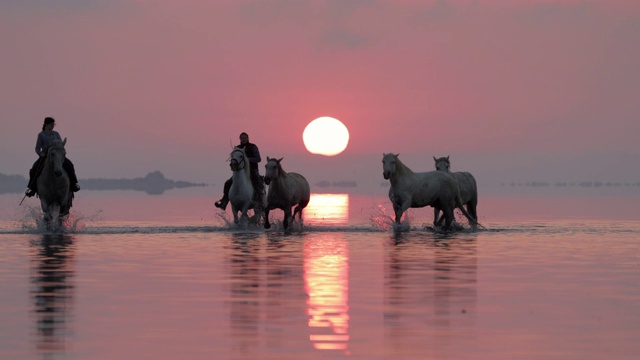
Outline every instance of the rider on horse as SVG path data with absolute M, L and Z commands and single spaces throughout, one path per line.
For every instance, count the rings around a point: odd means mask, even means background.
M 247 133 L 244 132 L 239 135 L 240 143 L 241 144 L 236 147 L 243 148 L 250 163 L 251 179 L 254 189 L 254 200 L 259 199 L 264 191 L 264 185 L 263 178 L 259 172 L 258 164 L 261 160 L 259 149 L 255 144 L 249 142 L 249 137 Z M 229 190 L 233 182 L 231 177 L 224 183 L 223 197 L 215 203 L 215 206 L 223 210 L 225 210 L 229 200 Z
M 50 147 L 54 140 L 62 140 L 60 134 L 52 129 L 55 125 L 55 119 L 51 117 L 45 117 L 42 130 L 38 135 L 35 148 L 36 153 L 39 157 L 35 162 L 29 172 L 30 177 L 28 187 L 25 192 L 26 196 L 31 197 L 37 193 L 37 179 L 42 169 L 42 166 L 46 157 L 48 148 Z M 76 193 L 80 188 L 73 164 L 69 159 L 65 158 L 63 165 L 64 170 L 66 171 L 70 181 L 71 190 Z

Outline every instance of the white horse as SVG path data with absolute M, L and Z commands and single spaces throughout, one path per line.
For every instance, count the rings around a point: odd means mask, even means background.
M 267 197 L 267 204 L 264 215 L 265 220 L 264 227 L 268 229 L 271 226 L 268 218 L 270 210 L 275 209 L 280 209 L 284 211 L 284 217 L 283 224 L 285 231 L 288 227 L 290 218 L 292 224 L 297 213 L 302 224 L 302 211 L 308 204 L 310 200 L 310 187 L 308 182 L 302 175 L 292 172 L 287 173 L 283 169 L 280 163 L 283 158 L 277 159 L 267 157 L 265 178 L 264 176 L 265 184 L 269 185 L 269 189 Z M 297 205 L 292 215 L 292 207 Z
M 454 208 L 459 208 L 473 226 L 477 225 L 476 220 L 468 214 L 462 206 L 456 181 L 448 173 L 437 171 L 415 173 L 398 159 L 398 154 L 383 154 L 383 178 L 390 180 L 389 196 L 395 212 L 395 222 L 399 225 L 403 213 L 410 208 L 418 208 L 428 206 L 439 208 L 443 211 L 445 219 L 445 229 L 450 231 L 454 218 Z
M 229 190 L 229 199 L 234 219 L 234 223 L 238 224 L 240 220 L 244 222 L 249 222 L 248 209 L 254 209 L 254 215 L 251 220 L 258 221 L 264 208 L 264 203 L 254 202 L 254 188 L 251 180 L 250 165 L 249 161 L 243 148 L 235 147 L 230 154 L 230 167 L 233 172 L 232 180 L 232 184 Z M 259 197 L 263 200 L 264 196 Z M 240 211 L 240 217 L 237 215 Z
M 464 206 L 465 204 L 468 213 L 477 220 L 478 218 L 477 213 L 478 195 L 477 184 L 475 179 L 471 173 L 467 172 L 450 172 L 450 163 L 449 156 L 445 157 L 433 158 L 435 162 L 436 171 L 441 171 L 449 173 L 456 181 L 458 185 L 461 201 Z M 439 208 L 434 208 L 434 226 L 438 226 L 442 223 L 443 217 L 438 218 L 439 216 Z
M 37 187 L 45 222 L 47 228 L 51 228 L 52 223 L 56 220 L 59 227 L 61 225 L 63 217 L 69 214 L 70 207 L 72 206 L 73 192 L 70 191 L 70 181 L 68 175 L 64 169 L 63 164 L 66 154 L 65 146 L 66 142 L 66 137 L 64 141 L 54 140 L 52 144 L 48 149 L 46 158 L 44 162 L 42 170 L 37 180 Z

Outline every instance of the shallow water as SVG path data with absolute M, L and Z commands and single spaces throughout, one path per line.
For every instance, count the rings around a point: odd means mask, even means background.
M 13 196 L 0 195 L 0 359 L 72 358 L 77 359 L 151 358 L 164 359 L 288 359 L 343 358 L 366 359 L 635 359 L 640 353 L 640 226 L 633 212 L 638 199 L 620 198 L 565 198 L 515 197 L 483 199 L 479 207 L 480 220 L 487 229 L 436 235 L 425 227 L 432 219 L 431 208 L 410 212 L 410 231 L 396 234 L 391 229 L 388 205 L 383 196 L 316 196 L 305 215 L 305 226 L 286 233 L 279 227 L 268 231 L 258 228 L 238 229 L 212 207 L 213 197 L 185 191 L 161 196 L 119 192 L 82 194 L 76 201 L 71 228 L 65 235 L 44 233 L 35 223 L 36 201 L 16 208 Z M 612 216 L 608 209 L 627 209 L 624 216 Z M 275 211 L 276 224 L 282 213 Z

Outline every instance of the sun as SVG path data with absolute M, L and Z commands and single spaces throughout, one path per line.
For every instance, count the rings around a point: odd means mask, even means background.
M 349 132 L 347 128 L 343 123 L 336 119 L 331 117 L 323 116 L 311 121 L 306 127 L 303 133 L 303 141 L 306 148 L 310 153 L 328 156 L 334 156 L 339 154 L 345 150 L 349 141 Z

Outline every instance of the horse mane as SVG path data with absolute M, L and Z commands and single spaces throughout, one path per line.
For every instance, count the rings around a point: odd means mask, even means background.
M 399 154 L 395 155 L 394 154 L 396 161 L 396 173 L 401 174 L 399 175 L 406 174 L 413 174 L 414 172 L 399 159 Z
M 283 168 L 281 164 L 281 160 L 283 159 L 269 158 L 268 162 L 269 161 L 275 161 L 277 165 L 277 167 L 278 173 L 282 175 L 282 176 L 286 176 L 287 174 L 287 173 Z

